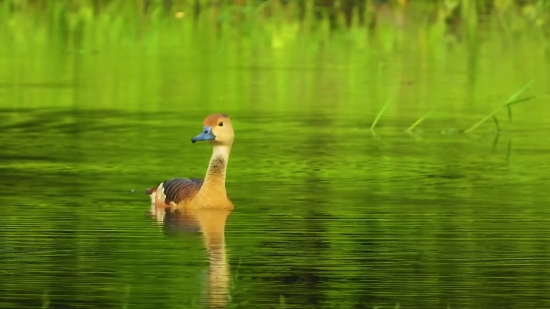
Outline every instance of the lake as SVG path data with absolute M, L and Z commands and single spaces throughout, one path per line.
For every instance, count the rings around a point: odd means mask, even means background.
M 548 41 L 534 35 L 508 39 L 498 32 L 487 31 L 474 48 L 466 39 L 435 46 L 405 32 L 405 38 L 391 42 L 374 38 L 365 46 L 334 36 L 325 46 L 315 39 L 278 39 L 269 44 L 256 37 L 242 40 L 171 37 L 175 32 L 157 33 L 142 41 L 49 42 L 33 36 L 0 38 L 4 48 L 0 54 L 0 217 L 0 308 L 542 308 L 550 305 L 550 239 L 549 235 L 550 125 L 550 74 Z M 228 167 L 227 188 L 236 210 L 208 214 L 216 232 L 185 231 L 156 223 L 145 215 L 151 203 L 144 190 L 172 177 L 204 177 L 212 146 L 189 141 L 201 131 L 203 117 L 218 112 L 230 114 L 236 135 Z M 511 119 L 505 106 L 495 113 L 500 131 L 492 118 L 469 130 L 532 80 L 533 84 L 519 97 L 532 99 L 511 106 Z M 410 131 L 405 131 L 424 115 L 429 115 Z

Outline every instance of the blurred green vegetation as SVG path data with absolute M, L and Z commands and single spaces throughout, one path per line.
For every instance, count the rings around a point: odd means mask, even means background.
M 252 40 L 278 48 L 306 39 L 319 44 L 328 44 L 337 33 L 352 48 L 367 49 L 374 41 L 389 48 L 405 48 L 413 42 L 424 47 L 434 44 L 451 44 L 457 41 L 474 44 L 485 31 L 504 34 L 508 37 L 530 34 L 548 43 L 550 12 L 550 0 L 517 1 L 505 0 L 449 0 L 425 1 L 403 0 L 298 0 L 294 1 L 274 0 L 139 0 L 135 1 L 115 0 L 79 0 L 69 1 L 47 0 L 1 0 L 0 4 L 1 34 L 4 41 L 9 39 L 17 43 L 44 43 L 58 40 L 69 47 L 99 48 L 112 44 L 120 44 L 144 40 L 155 40 L 162 44 L 174 44 L 188 42 L 199 36 L 215 40 L 227 39 L 238 45 L 243 40 Z
M 180 0 L 80 0 L 68 1 L 46 0 L 1 0 L 0 8 L 0 61 L 6 68 L 0 75 L 0 80 L 14 87 L 0 103 L 23 107 L 38 104 L 43 107 L 72 106 L 78 101 L 77 108 L 98 107 L 113 108 L 113 99 L 120 108 L 130 107 L 151 110 L 178 110 L 171 99 L 161 105 L 157 102 L 141 102 L 140 98 L 152 98 L 168 90 L 176 98 L 206 101 L 207 106 L 243 108 L 286 110 L 302 107 L 308 110 L 332 107 L 337 114 L 364 111 L 373 117 L 390 97 L 395 96 L 397 101 L 388 108 L 387 115 L 400 117 L 408 113 L 402 106 L 414 104 L 422 109 L 404 128 L 438 106 L 437 112 L 457 113 L 457 108 L 474 108 L 478 118 L 486 115 L 525 83 L 534 80 L 533 91 L 538 94 L 547 81 L 546 66 L 549 44 L 550 1 L 468 0 L 425 1 L 341 0 L 236 0 L 232 1 Z M 320 87 L 330 91 L 331 102 L 318 101 L 312 106 L 313 93 Z M 68 88 L 60 97 L 43 94 L 52 87 Z M 96 88 L 92 94 L 86 87 L 71 95 L 69 89 L 85 84 Z M 250 84 L 268 85 L 260 97 Z M 273 74 L 257 73 L 267 67 L 278 68 Z M 180 80 L 169 79 L 170 71 L 179 71 Z M 244 68 L 256 70 L 250 74 L 236 70 Z M 498 78 L 493 79 L 495 69 L 501 70 Z M 455 101 L 450 107 L 447 96 L 452 96 Z M 298 97 L 301 104 L 291 104 Z M 470 126 L 480 119 L 460 126 Z M 217 74 L 207 73 L 214 67 Z M 145 81 L 144 74 L 154 77 Z M 431 83 L 423 82 L 430 75 Z M 288 71 L 300 67 L 300 72 Z M 539 99 L 549 99 L 544 93 Z M 370 102 L 366 111 L 364 102 Z

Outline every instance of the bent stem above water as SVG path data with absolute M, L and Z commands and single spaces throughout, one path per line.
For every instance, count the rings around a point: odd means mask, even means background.
M 392 98 L 391 98 L 389 99 L 388 99 L 384 106 L 382 108 L 377 115 L 370 128 L 370 131 L 374 133 L 374 128 L 376 125 L 378 121 L 384 112 L 385 111 L 392 100 Z
M 511 105 L 530 100 L 536 97 L 533 96 L 521 99 L 517 99 L 520 95 L 524 93 L 528 88 L 530 88 L 534 81 L 530 81 L 526 85 L 516 92 L 502 105 L 494 110 L 489 114 L 477 123 L 465 131 L 465 133 L 469 133 L 475 129 L 483 123 L 488 119 L 492 117 L 501 109 L 507 106 L 508 110 L 509 119 L 511 122 Z M 498 121 L 494 121 L 497 123 L 497 128 L 499 128 Z
M 434 107 L 433 109 L 429 111 L 421 117 L 415 122 L 407 129 L 405 131 L 409 133 L 411 133 L 413 129 L 426 119 L 435 109 Z

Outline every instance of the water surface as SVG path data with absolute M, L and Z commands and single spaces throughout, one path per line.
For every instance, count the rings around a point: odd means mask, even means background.
M 237 50 L 182 51 L 177 49 L 154 53 L 132 48 L 75 54 L 54 49 L 20 51 L 0 58 L 5 69 L 0 74 L 0 202 L 0 261 L 0 307 L 9 308 L 137 308 L 198 308 L 202 306 L 229 308 L 392 308 L 398 303 L 403 308 L 542 308 L 550 305 L 548 177 L 548 84 L 550 77 L 546 56 L 528 47 L 515 53 L 503 53 L 497 44 L 481 47 L 475 69 L 466 65 L 471 55 L 464 50 L 449 51 L 444 59 L 421 58 L 419 52 L 386 54 L 375 50 L 368 54 L 335 49 L 311 54 L 292 49 L 276 52 L 265 50 L 254 57 L 240 57 Z M 237 209 L 230 214 L 215 214 L 220 222 L 228 215 L 227 224 L 208 238 L 199 233 L 180 232 L 160 226 L 144 216 L 150 202 L 143 190 L 171 177 L 203 177 L 211 150 L 209 144 L 189 142 L 201 129 L 203 117 L 215 111 L 230 114 L 237 135 L 229 163 L 227 189 Z M 459 133 L 502 104 L 514 92 L 533 78 L 536 82 L 528 94 L 538 98 L 514 107 L 511 123 L 505 110 L 497 114 L 502 131 L 498 135 L 491 119 L 470 134 Z M 403 131 L 434 106 L 439 108 L 410 135 Z M 393 100 L 372 133 L 368 128 L 388 98 Z M 457 134 L 440 134 L 456 127 Z M 527 58 L 520 71 L 516 64 Z

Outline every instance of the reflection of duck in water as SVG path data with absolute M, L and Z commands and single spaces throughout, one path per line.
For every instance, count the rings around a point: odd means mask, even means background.
M 229 210 L 212 210 L 206 209 L 196 211 L 196 217 L 202 232 L 205 245 L 209 258 L 208 281 L 208 302 L 211 308 L 226 308 L 228 301 L 228 295 L 230 279 L 229 275 L 230 271 L 226 254 L 224 233 L 226 220 L 231 211 Z
M 146 194 L 150 195 L 152 204 L 150 214 L 158 219 L 158 221 L 163 221 L 167 207 L 171 212 L 176 210 L 184 216 L 192 210 L 199 209 L 223 209 L 232 210 L 234 207 L 227 195 L 225 185 L 226 172 L 227 164 L 234 138 L 234 134 L 230 118 L 224 114 L 213 114 L 206 117 L 203 123 L 204 126 L 202 132 L 191 140 L 193 143 L 197 141 L 209 141 L 213 146 L 213 153 L 204 179 L 190 178 L 176 178 L 164 181 L 155 188 L 146 190 Z
M 225 227 L 228 217 L 232 211 L 223 209 L 195 209 L 183 215 L 177 211 L 173 213 L 168 213 L 172 219 L 168 219 L 168 215 L 163 223 L 164 232 L 173 235 L 182 232 L 199 230 L 202 234 L 203 241 L 208 255 L 209 264 L 206 282 L 206 285 L 203 291 L 207 298 L 208 304 L 208 308 L 226 308 L 228 301 L 228 297 L 230 281 L 230 270 L 225 247 Z
M 151 206 L 150 215 L 156 218 L 158 222 L 163 222 L 165 227 L 171 230 L 175 228 L 179 230 L 194 230 L 198 228 L 202 232 L 204 241 L 209 257 L 208 286 L 208 301 L 211 308 L 225 308 L 228 302 L 229 276 L 229 267 L 226 257 L 224 231 L 226 221 L 234 206 L 227 196 L 225 182 L 227 164 L 234 137 L 234 133 L 229 117 L 224 114 L 212 114 L 205 118 L 202 133 L 191 139 L 193 143 L 197 141 L 209 141 L 213 146 L 213 153 L 204 179 L 190 178 L 177 178 L 164 181 L 155 188 L 148 189 L 145 193 L 151 196 Z

